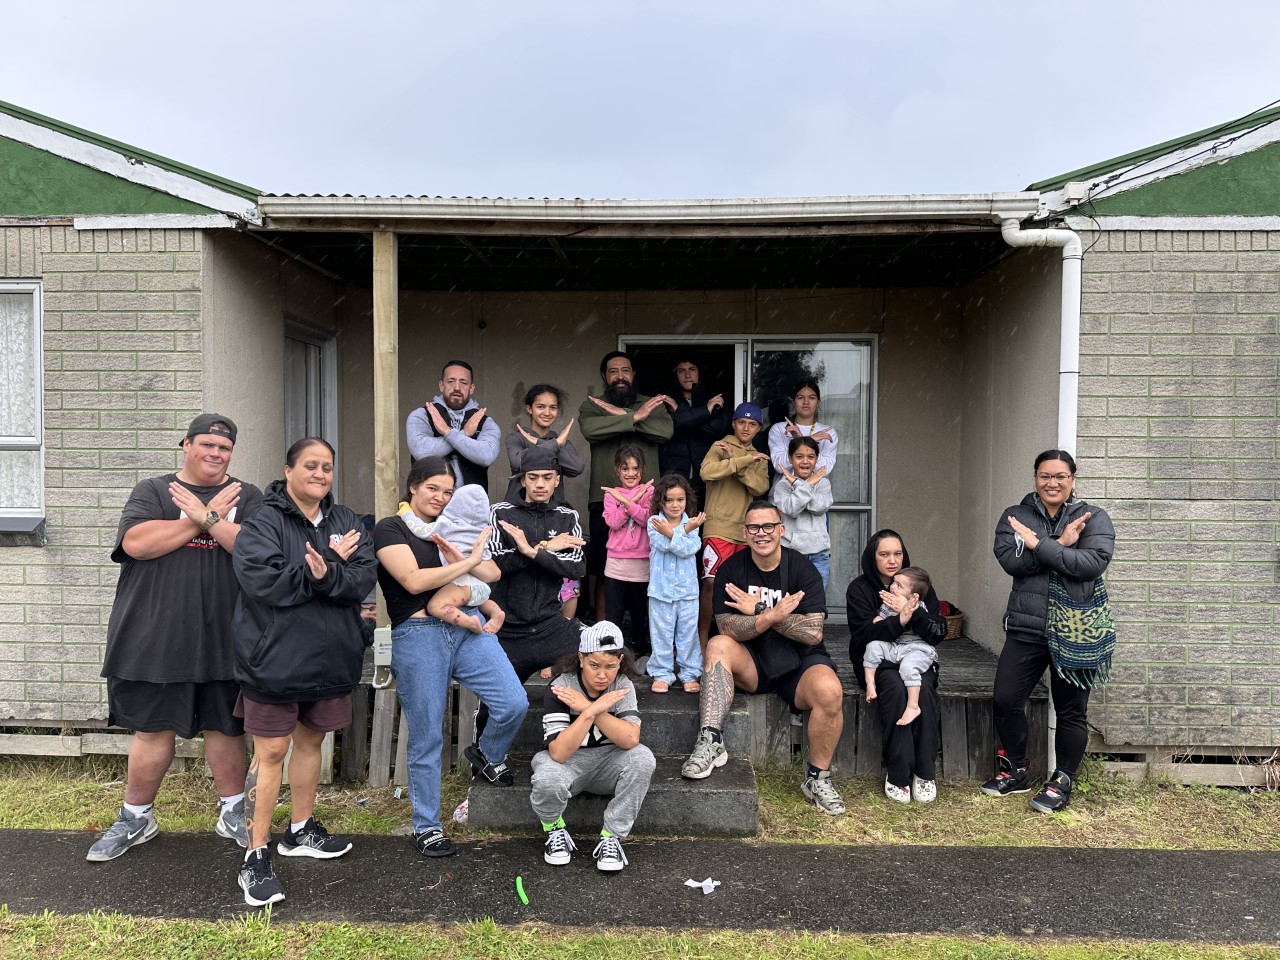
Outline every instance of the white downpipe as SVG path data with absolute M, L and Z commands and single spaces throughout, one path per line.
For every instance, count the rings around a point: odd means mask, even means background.
M 1022 230 L 1017 218 L 1002 219 L 1001 230 L 1003 239 L 1012 247 L 1061 247 L 1062 260 L 1057 448 L 1075 455 L 1077 438 L 1079 360 L 1079 346 L 1083 250 L 1081 240 L 1075 232 L 1065 229 L 1046 229 Z M 1056 770 L 1056 713 L 1050 692 L 1048 719 L 1048 736 L 1047 751 L 1049 774 Z

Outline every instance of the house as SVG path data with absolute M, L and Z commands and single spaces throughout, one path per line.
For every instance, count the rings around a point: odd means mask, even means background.
M 338 448 L 336 494 L 361 512 L 390 513 L 408 462 L 402 430 L 406 413 L 435 393 L 442 361 L 461 356 L 477 368 L 478 396 L 505 429 L 520 416 L 526 387 L 550 380 L 568 391 L 571 411 L 598 383 L 598 357 L 622 346 L 635 353 L 642 391 L 665 389 L 676 354 L 692 350 L 718 390 L 768 404 L 804 374 L 823 383 L 822 417 L 840 429 L 830 607 L 838 615 L 868 533 L 894 526 L 946 596 L 965 608 L 971 637 L 998 650 L 1008 581 L 990 555 L 996 515 L 1028 491 L 1033 455 L 1057 444 L 1078 450 L 1081 494 L 1113 512 L 1121 542 L 1108 580 L 1122 634 L 1115 677 L 1092 716 L 1104 744 L 1270 753 L 1280 742 L 1280 648 L 1276 624 L 1276 457 L 1280 204 L 1269 179 L 1271 115 L 1195 135 L 1019 191 L 993 194 L 674 201 L 542 200 L 268 195 L 11 106 L 0 104 L 0 161 L 19 174 L 0 179 L 1 380 L 14 386 L 0 451 L 0 722 L 84 726 L 105 720 L 105 689 L 97 676 L 116 571 L 108 560 L 121 505 L 137 479 L 177 467 L 177 438 L 199 409 L 223 411 L 241 425 L 232 473 L 261 485 L 279 475 L 287 442 L 309 432 L 329 436 Z M 570 502 L 586 503 L 585 477 L 568 483 Z M 1084 256 L 1056 245 L 1072 229 Z M 490 493 L 506 489 L 495 469 Z

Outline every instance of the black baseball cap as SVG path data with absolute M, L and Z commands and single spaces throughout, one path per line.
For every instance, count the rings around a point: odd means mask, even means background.
M 210 434 L 225 437 L 234 445 L 237 437 L 237 427 L 231 419 L 223 415 L 208 413 L 202 413 L 193 420 L 188 428 L 185 439 L 191 439 L 199 435 Z

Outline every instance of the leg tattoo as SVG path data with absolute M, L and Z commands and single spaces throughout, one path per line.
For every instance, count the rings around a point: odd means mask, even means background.
M 256 811 L 257 789 L 259 770 L 259 759 L 255 756 L 249 766 L 246 777 L 244 791 L 245 795 L 244 803 L 246 841 L 252 851 L 254 820 Z M 270 817 L 272 811 L 268 811 L 266 816 Z
M 717 661 L 711 669 L 703 675 L 700 699 L 700 718 L 701 726 L 722 730 L 725 721 L 732 705 L 734 694 L 734 683 L 733 678 L 722 661 Z

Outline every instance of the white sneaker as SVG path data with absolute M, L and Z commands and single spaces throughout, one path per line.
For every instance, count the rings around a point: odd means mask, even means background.
M 815 777 L 807 777 L 802 784 L 802 793 L 807 800 L 813 803 L 819 812 L 830 815 L 843 815 L 846 811 L 846 805 L 834 786 L 829 770 L 823 770 Z
M 905 788 L 894 785 L 886 777 L 884 789 L 887 798 L 901 804 L 909 804 L 911 801 L 911 788 L 907 787 Z
M 916 801 L 922 804 L 926 804 L 935 801 L 937 794 L 937 788 L 936 781 L 930 780 L 923 780 L 913 775 L 911 791 Z
M 709 776 L 715 768 L 725 765 L 728 760 L 727 750 L 723 743 L 714 741 L 709 733 L 702 731 L 690 756 L 684 763 L 681 770 L 681 776 L 687 779 L 703 779 Z

